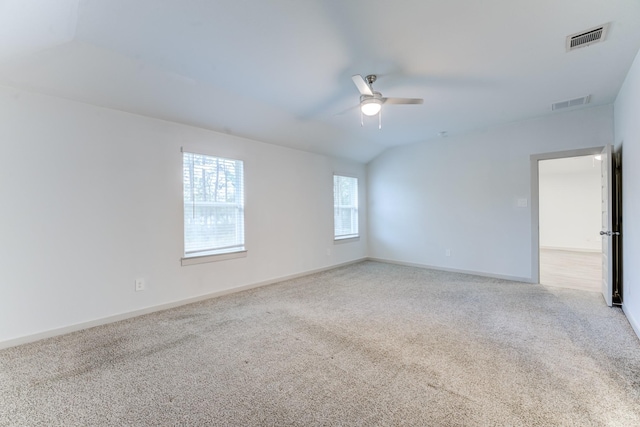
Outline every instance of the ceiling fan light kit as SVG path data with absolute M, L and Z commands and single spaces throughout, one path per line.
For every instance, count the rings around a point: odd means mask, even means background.
M 381 127 L 381 120 L 382 104 L 422 104 L 424 99 L 418 98 L 383 98 L 380 92 L 373 91 L 372 84 L 377 80 L 377 76 L 372 74 L 373 75 L 367 75 L 365 79 L 360 75 L 353 75 L 352 79 L 357 88 L 360 93 L 360 102 L 359 106 L 361 113 L 361 127 L 364 123 L 362 115 L 373 116 L 378 115 L 379 121 L 379 130 Z
M 369 116 L 373 116 L 377 114 L 381 111 L 382 103 L 381 98 L 370 97 L 362 99 L 364 97 L 361 97 L 360 107 L 363 114 Z

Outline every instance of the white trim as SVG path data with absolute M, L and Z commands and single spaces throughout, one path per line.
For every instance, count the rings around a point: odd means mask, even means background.
M 182 154 L 187 153 L 212 157 L 217 157 L 222 159 L 234 161 L 238 160 L 244 163 L 246 160 L 243 152 L 234 149 L 230 149 L 220 146 L 208 146 L 210 145 L 203 146 L 191 143 L 190 144 L 184 145 L 180 147 L 180 153 Z M 228 137 L 234 139 L 238 138 L 247 140 L 249 139 L 234 136 L 227 134 L 222 134 L 222 133 L 203 128 L 198 128 L 208 131 L 219 134 L 222 136 Z
M 632 313 L 631 310 L 626 310 L 626 306 L 623 301 L 622 308 L 622 309 L 626 317 L 634 331 L 640 340 L 640 323 L 634 318 Z
M 190 154 L 202 156 L 213 157 L 223 160 L 229 161 L 233 162 L 240 161 L 244 163 L 244 160 L 240 159 L 233 158 L 221 156 L 220 155 L 208 154 L 203 152 L 195 151 L 188 149 L 185 150 L 182 146 L 180 150 L 182 154 Z
M 338 240 L 345 240 L 359 238 L 360 232 L 360 214 L 361 210 L 360 207 L 361 179 L 355 176 L 345 175 L 340 175 L 334 172 L 332 179 L 332 197 L 333 201 L 332 205 L 333 215 L 333 230 L 334 242 Z M 336 224 L 335 219 L 336 207 L 336 195 L 335 191 L 336 187 L 336 177 L 355 179 L 356 181 L 356 202 L 355 209 L 356 229 L 354 234 L 344 235 L 336 235 Z M 348 205 L 347 208 L 354 209 L 354 207 Z M 339 205 L 339 208 L 345 206 Z
M 531 277 L 529 281 L 533 283 L 539 283 L 540 268 L 539 265 L 539 178 L 538 161 L 545 160 L 583 156 L 601 153 L 603 146 L 589 148 L 537 154 L 530 155 L 530 200 L 531 236 Z
M 240 179 L 236 179 L 236 189 L 239 189 L 240 201 L 234 203 L 212 202 L 197 202 L 194 200 L 189 203 L 185 201 L 184 186 L 184 178 L 183 183 L 182 199 L 183 203 L 182 207 L 183 211 L 182 227 L 184 256 L 181 259 L 181 266 L 186 266 L 246 257 L 246 243 L 245 228 L 246 224 L 245 215 L 245 196 L 246 192 L 245 183 L 244 160 L 224 157 L 185 150 L 182 146 L 180 150 L 182 154 L 182 170 L 184 174 L 185 160 L 185 155 L 200 156 L 223 161 L 233 162 L 240 171 Z M 229 247 L 202 251 L 191 251 L 191 255 L 187 254 L 185 219 L 187 209 L 192 206 L 199 205 L 203 203 L 212 206 L 228 206 L 235 207 L 236 211 L 236 219 L 239 215 L 242 220 L 236 224 L 236 233 L 238 233 L 238 224 L 241 224 L 241 241 Z
M 355 178 L 359 182 L 361 178 L 354 173 L 342 173 L 334 171 L 333 174 L 333 176 L 339 176 L 351 178 Z
M 530 278 L 515 276 L 503 275 L 477 271 L 448 268 L 417 263 L 412 263 L 380 258 L 369 257 L 368 260 L 373 261 L 399 265 L 413 267 L 458 273 L 478 276 L 501 279 L 520 282 L 533 283 Z
M 600 253 L 603 251 L 600 249 L 578 248 L 564 247 L 544 246 L 540 246 L 540 249 L 552 250 L 563 251 L 577 252 L 594 253 Z
M 301 277 L 312 274 L 330 270 L 357 263 L 368 260 L 364 257 L 355 260 L 294 274 L 284 276 L 250 284 L 231 288 L 163 304 L 152 306 L 137 310 L 96 319 L 38 333 L 8 340 L 0 341 L 0 350 L 45 339 L 115 322 L 155 312 L 169 309 L 205 300 L 264 286 Z
M 181 258 L 181 266 L 186 266 L 227 260 L 247 257 L 247 250 L 243 250 L 239 251 L 217 254 L 202 255 L 198 256 L 186 257 Z
M 350 236 L 340 237 L 334 237 L 334 244 L 347 243 L 355 241 L 359 241 L 360 237 L 359 235 L 348 235 Z

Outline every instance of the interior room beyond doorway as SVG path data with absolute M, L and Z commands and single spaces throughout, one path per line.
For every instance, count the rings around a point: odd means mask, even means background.
M 539 213 L 540 235 L 539 245 L 540 267 L 540 283 L 544 285 L 570 288 L 596 292 L 600 292 L 602 276 L 601 238 L 599 234 L 601 227 L 601 162 L 598 156 L 591 155 L 556 159 L 543 160 L 539 161 Z

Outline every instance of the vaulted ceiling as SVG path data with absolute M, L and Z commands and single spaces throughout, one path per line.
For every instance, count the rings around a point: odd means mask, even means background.
M 550 114 L 554 102 L 590 95 L 590 106 L 612 103 L 640 46 L 640 3 L 636 0 L 398 0 L 0 0 L 0 84 L 242 136 L 266 142 L 367 162 L 389 147 L 439 138 L 437 133 L 460 134 L 506 123 Z M 381 130 L 376 118 L 365 118 L 363 127 L 358 109 L 338 114 L 358 103 L 359 95 L 350 77 L 354 74 L 378 74 L 374 88 L 385 96 L 425 98 L 422 105 L 384 105 Z M 569 52 L 565 49 L 566 36 L 610 22 L 605 41 Z

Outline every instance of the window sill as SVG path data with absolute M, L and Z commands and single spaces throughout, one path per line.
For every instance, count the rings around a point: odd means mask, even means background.
M 354 236 L 340 237 L 334 238 L 334 244 L 348 243 L 356 241 L 359 241 L 359 235 Z
M 216 254 L 195 256 L 189 257 L 185 257 L 181 258 L 181 265 L 186 266 L 206 263 L 222 261 L 227 260 L 240 258 L 244 258 L 248 255 L 246 250 L 241 251 L 226 253 Z

